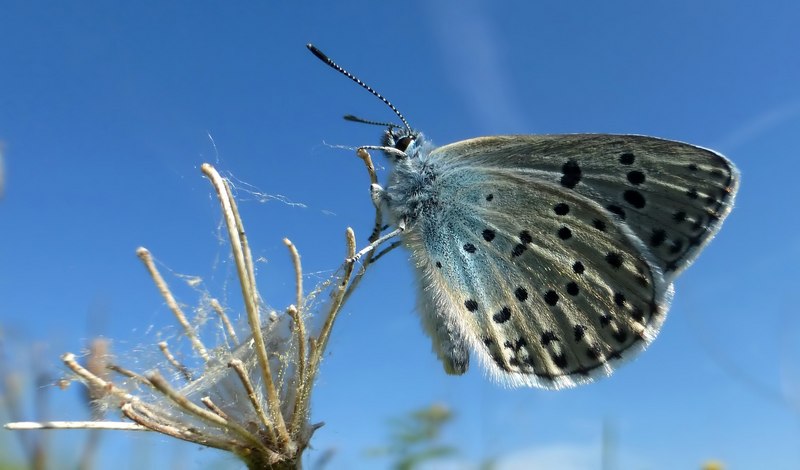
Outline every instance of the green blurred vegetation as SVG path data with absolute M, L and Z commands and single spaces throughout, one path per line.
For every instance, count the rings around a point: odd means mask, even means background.
M 456 455 L 458 451 L 455 447 L 442 443 L 442 428 L 454 419 L 454 414 L 447 406 L 440 404 L 433 405 L 414 411 L 403 417 L 392 419 L 389 423 L 389 445 L 368 450 L 367 455 L 371 457 L 386 457 L 390 459 L 391 468 L 398 470 L 411 470 L 427 462 Z

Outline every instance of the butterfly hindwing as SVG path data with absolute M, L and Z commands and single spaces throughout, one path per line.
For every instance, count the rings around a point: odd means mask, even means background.
M 439 298 L 437 316 L 446 324 L 452 324 L 495 377 L 508 384 L 560 388 L 585 382 L 595 375 L 608 375 L 619 360 L 633 355 L 655 337 L 667 311 L 671 290 L 635 238 L 598 204 L 553 184 L 501 169 L 487 173 L 483 183 L 464 188 L 460 200 L 481 202 L 448 209 L 463 212 L 456 217 L 450 215 L 444 225 L 420 222 L 418 241 L 427 240 L 426 248 L 418 250 L 411 240 L 412 252 L 429 254 L 415 257 L 422 276 Z M 533 185 L 535 189 L 523 192 L 517 189 Z

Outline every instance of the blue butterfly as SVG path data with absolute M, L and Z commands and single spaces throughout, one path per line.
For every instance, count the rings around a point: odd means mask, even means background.
M 699 146 L 646 136 L 593 134 L 489 136 L 436 147 L 411 127 L 391 103 L 309 44 L 311 53 L 385 102 L 403 122 L 403 126 L 388 124 L 380 148 L 394 164 L 385 187 L 373 186 L 373 198 L 385 211 L 394 232 L 410 252 L 419 286 L 418 307 L 424 328 L 433 340 L 433 348 L 449 374 L 463 374 L 468 368 L 471 353 L 497 381 L 510 386 L 528 386 L 556 389 L 584 384 L 599 376 L 608 376 L 622 361 L 634 357 L 655 339 L 664 321 L 673 295 L 673 281 L 709 243 L 732 208 L 739 182 L 738 171 L 728 158 Z

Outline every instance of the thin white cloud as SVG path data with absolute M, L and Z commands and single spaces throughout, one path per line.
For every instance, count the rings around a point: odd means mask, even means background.
M 728 152 L 754 139 L 785 122 L 800 115 L 800 101 L 794 101 L 787 104 L 772 108 L 758 115 L 735 130 L 722 139 L 723 140 L 716 146 Z
M 522 449 L 503 455 L 492 460 L 488 467 L 485 462 L 474 462 L 459 458 L 433 461 L 422 466 L 422 470 L 477 470 L 488 468 L 495 470 L 598 470 L 603 469 L 601 443 L 558 443 Z M 611 468 L 634 468 L 647 469 L 660 468 L 633 454 L 615 448 L 612 457 Z
M 438 34 L 441 48 L 441 57 L 449 74 L 451 82 L 463 97 L 466 104 L 476 123 L 482 126 L 507 129 L 507 133 L 524 129 L 525 120 L 517 105 L 511 79 L 503 60 L 503 47 L 498 42 L 494 26 L 481 11 L 482 3 L 471 0 L 464 0 L 456 2 L 427 2 L 433 31 Z
M 600 445 L 557 444 L 549 446 L 525 449 L 506 456 L 498 460 L 494 468 L 498 470 L 528 470 L 549 469 L 572 470 L 601 470 L 601 452 Z

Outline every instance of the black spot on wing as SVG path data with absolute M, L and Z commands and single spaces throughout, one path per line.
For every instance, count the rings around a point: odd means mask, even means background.
M 575 187 L 580 181 L 582 176 L 582 170 L 578 164 L 575 160 L 569 159 L 562 167 L 562 172 L 561 185 L 567 188 L 571 189 Z

